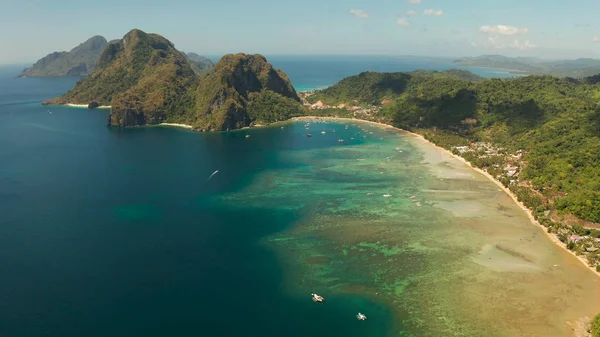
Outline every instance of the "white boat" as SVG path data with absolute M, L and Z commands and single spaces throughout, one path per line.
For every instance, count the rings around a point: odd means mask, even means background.
M 323 131 L 320 133 L 325 134 L 326 134 L 326 131 Z
M 245 138 L 250 138 L 250 135 L 246 135 Z
M 388 198 L 392 196 L 391 194 L 384 194 L 383 197 Z
M 358 320 L 359 320 L 363 321 L 367 319 L 366 315 L 363 314 L 359 312 L 356 316 Z
M 312 294 L 311 294 L 313 302 L 315 302 L 320 303 L 324 301 L 324 298 L 321 296 L 314 293 Z

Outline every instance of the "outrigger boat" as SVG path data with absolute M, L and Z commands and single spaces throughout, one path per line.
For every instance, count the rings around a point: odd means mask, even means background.
M 367 319 L 366 315 L 363 314 L 359 312 L 356 316 L 358 320 L 359 320 L 363 321 Z
M 324 301 L 324 298 L 321 296 L 314 293 L 312 294 L 311 294 L 313 302 L 317 302 L 320 303 Z

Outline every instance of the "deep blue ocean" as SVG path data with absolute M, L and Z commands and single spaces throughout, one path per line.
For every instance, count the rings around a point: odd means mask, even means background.
M 356 296 L 331 295 L 326 306 L 315 305 L 308 294 L 294 297 L 283 284 L 284 272 L 281 258 L 263 244 L 264 238 L 287 229 L 303 215 L 294 210 L 236 207 L 215 201 L 218 196 L 241 191 L 251 184 L 261 171 L 298 167 L 304 163 L 290 161 L 282 154 L 292 151 L 338 146 L 337 139 L 307 139 L 302 124 L 293 124 L 285 129 L 268 128 L 255 132 L 250 140 L 241 132 L 202 134 L 175 128 L 147 127 L 126 130 L 106 127 L 108 111 L 40 105 L 43 100 L 61 95 L 73 87 L 78 78 L 15 78 L 22 67 L 0 67 L 0 274 L 0 337 L 163 336 L 299 336 L 388 336 L 398 324 L 384 305 Z M 405 71 L 417 69 L 448 69 L 449 63 L 389 58 L 317 57 L 272 57 L 270 61 L 287 72 L 298 90 L 327 86 L 344 77 L 363 71 Z M 353 317 L 359 309 L 370 314 L 367 322 L 359 322 Z M 219 174 L 207 179 L 217 169 Z

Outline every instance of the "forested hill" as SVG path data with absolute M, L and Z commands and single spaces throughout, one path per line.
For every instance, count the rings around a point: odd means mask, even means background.
M 519 180 L 525 183 L 530 183 L 534 191 L 531 195 L 540 200 L 534 203 L 541 215 L 546 210 L 565 215 L 571 214 L 581 219 L 600 222 L 600 91 L 600 86 L 594 78 L 579 80 L 546 76 L 532 76 L 513 79 L 490 79 L 479 81 L 466 80 L 464 76 L 436 76 L 426 73 L 380 73 L 366 72 L 346 79 L 309 97 L 312 103 L 320 101 L 327 105 L 349 104 L 354 105 L 369 105 L 378 107 L 376 114 L 367 118 L 382 120 L 402 128 L 417 130 L 447 130 L 437 140 L 438 144 L 448 148 L 455 144 L 469 144 L 474 141 L 491 143 L 507 153 L 523 150 L 522 167 Z M 495 163 L 485 155 L 472 158 L 480 166 L 491 166 Z
M 272 67 L 262 55 L 248 55 L 244 54 L 226 55 L 215 65 L 207 64 L 197 55 L 187 55 L 177 50 L 169 40 L 157 34 L 149 34 L 135 28 L 119 40 L 109 43 L 100 56 L 95 71 L 77 83 L 75 87 L 63 96 L 43 102 L 46 104 L 64 104 L 68 103 L 83 104 L 93 107 L 100 105 L 110 105 L 111 109 L 108 124 L 114 126 L 134 126 L 167 122 L 187 124 L 198 130 L 225 130 L 245 127 L 255 122 L 266 123 L 287 119 L 304 112 L 299 99 L 286 74 Z

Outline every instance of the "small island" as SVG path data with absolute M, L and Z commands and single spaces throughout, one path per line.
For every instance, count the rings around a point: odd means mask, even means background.
M 75 87 L 63 96 L 44 102 L 44 104 L 74 104 L 111 106 L 108 125 L 125 127 L 166 123 L 190 125 L 196 131 L 216 131 L 237 129 L 249 126 L 253 123 L 269 123 L 288 119 L 304 112 L 298 96 L 286 74 L 272 67 L 263 55 L 230 54 L 223 57 L 214 67 L 206 66 L 201 69 L 198 62 L 206 62 L 195 55 L 190 56 L 178 51 L 170 41 L 157 34 L 148 34 L 135 28 L 118 41 L 110 43 L 101 54 L 94 72 L 77 83 Z

